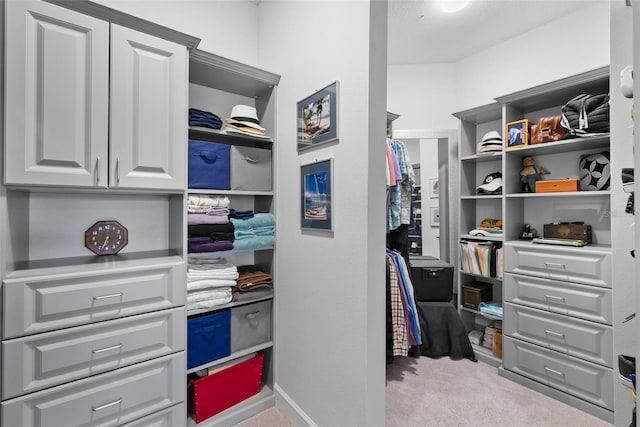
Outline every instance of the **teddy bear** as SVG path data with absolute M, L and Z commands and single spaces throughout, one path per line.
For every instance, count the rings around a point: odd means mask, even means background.
M 543 167 L 535 165 L 535 159 L 531 156 L 525 156 L 522 160 L 522 164 L 523 168 L 521 169 L 520 173 L 522 184 L 522 192 L 535 192 L 535 182 L 541 180 L 543 174 L 550 174 L 550 171 Z

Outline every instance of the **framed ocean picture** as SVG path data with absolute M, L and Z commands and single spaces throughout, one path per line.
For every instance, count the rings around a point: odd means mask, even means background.
M 301 166 L 301 225 L 302 229 L 311 229 L 318 230 L 333 231 L 333 213 L 332 186 L 333 158 L 308 164 Z

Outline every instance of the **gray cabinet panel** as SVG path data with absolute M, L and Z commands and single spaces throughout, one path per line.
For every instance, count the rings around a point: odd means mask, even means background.
M 133 268 L 116 268 L 90 273 L 64 274 L 5 280 L 3 307 L 5 339 L 37 332 L 42 332 L 59 328 L 112 319 L 140 313 L 183 305 L 185 300 L 184 283 L 186 275 L 184 262 L 170 264 L 145 266 Z
M 120 425 L 182 402 L 186 383 L 184 372 L 184 353 L 182 352 L 111 372 L 31 394 L 2 403 L 2 425 L 7 426 L 59 427 Z
M 522 339 L 544 347 L 610 367 L 613 367 L 613 332 L 610 326 L 600 324 L 577 319 L 567 316 L 554 314 L 539 310 L 506 303 L 504 307 L 504 333 L 514 338 Z
M 111 44 L 110 186 L 122 188 L 150 188 L 184 190 L 186 181 L 187 85 L 187 47 L 117 25 L 112 25 Z
M 231 353 L 259 344 L 270 341 L 272 337 L 272 300 L 268 300 L 260 302 L 231 308 Z
M 514 273 L 603 287 L 611 288 L 612 279 L 611 268 L 611 252 L 588 247 L 579 248 L 559 247 L 551 245 L 544 245 L 513 243 L 506 243 L 505 248 L 504 260 L 505 264 L 505 271 Z
M 9 398 L 111 370 L 156 357 L 184 350 L 184 331 L 186 322 L 184 309 L 177 308 L 105 322 L 56 331 L 3 342 L 3 399 Z
M 560 314 L 567 315 L 606 324 L 612 324 L 612 290 L 604 288 L 563 282 L 535 277 L 506 273 L 504 279 L 504 297 L 506 301 L 541 309 Z
M 184 403 L 175 406 L 161 411 L 124 425 L 121 427 L 177 427 L 186 425 L 186 408 Z
M 5 170 L 5 184 L 106 186 L 107 159 L 109 64 L 109 28 L 108 23 L 53 5 L 42 2 L 10 1 L 2 3 L 6 11 L 6 79 L 6 107 Z
M 547 385 L 608 409 L 613 409 L 613 371 L 608 368 L 568 356 L 505 336 L 503 340 L 503 368 L 525 376 Z

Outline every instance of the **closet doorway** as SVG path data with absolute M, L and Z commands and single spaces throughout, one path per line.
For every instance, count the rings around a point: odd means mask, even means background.
M 457 131 L 453 130 L 432 131 L 428 130 L 405 130 L 400 129 L 392 131 L 392 138 L 403 141 L 408 150 L 416 176 L 416 184 L 420 184 L 420 192 L 416 193 L 414 205 L 419 211 L 419 230 L 421 253 L 412 252 L 417 255 L 432 256 L 449 263 L 455 262 L 456 254 L 455 250 L 456 246 L 450 244 L 457 241 L 457 232 L 458 212 L 452 202 L 457 200 Z M 416 243 L 410 237 L 410 246 L 416 247 Z

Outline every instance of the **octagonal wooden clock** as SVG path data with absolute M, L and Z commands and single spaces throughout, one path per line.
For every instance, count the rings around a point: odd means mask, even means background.
M 85 247 L 92 251 L 97 255 L 109 255 L 116 254 L 128 244 L 128 230 L 116 220 L 108 220 L 106 221 L 99 221 L 85 231 Z

